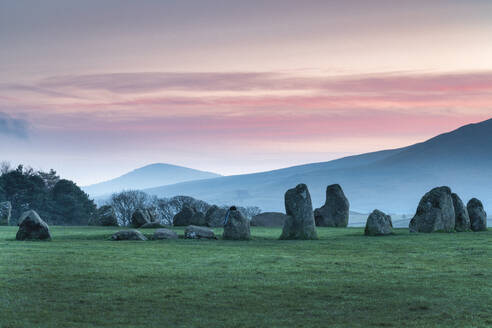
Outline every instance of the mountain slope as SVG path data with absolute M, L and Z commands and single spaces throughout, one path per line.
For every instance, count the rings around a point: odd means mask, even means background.
M 431 188 L 440 185 L 448 185 L 466 200 L 472 197 L 480 198 L 492 207 L 492 119 L 476 124 L 468 125 L 454 131 L 440 135 L 425 142 L 403 148 L 359 155 L 328 162 L 303 165 L 274 171 L 225 177 L 176 184 L 145 190 L 150 193 L 167 197 L 179 194 L 188 195 L 219 204 L 255 205 L 269 211 L 283 211 L 283 196 L 286 190 L 301 182 L 308 184 L 313 200 L 313 206 L 322 206 L 326 185 L 334 183 L 340 183 L 348 196 L 353 210 L 366 213 L 376 208 L 389 212 L 410 213 L 414 211 L 421 196 Z
M 220 175 L 214 173 L 196 170 L 184 167 L 167 164 L 153 164 L 137 169 L 119 177 L 108 181 L 84 187 L 83 190 L 93 197 L 95 197 L 127 189 L 142 189 L 188 181 L 211 178 L 219 177 Z

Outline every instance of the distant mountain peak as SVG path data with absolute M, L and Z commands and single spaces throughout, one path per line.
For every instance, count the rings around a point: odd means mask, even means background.
M 134 189 L 143 189 L 172 184 L 190 181 L 220 177 L 221 175 L 215 173 L 193 169 L 181 166 L 165 163 L 153 163 L 133 170 L 117 178 L 88 186 L 83 187 L 84 191 L 93 197 L 109 194 L 123 190 Z

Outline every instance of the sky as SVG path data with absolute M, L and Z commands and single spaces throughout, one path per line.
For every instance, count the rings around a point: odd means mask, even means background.
M 492 19 L 492 0 L 387 1 L 205 0 L 157 1 L 101 0 L 0 0 L 0 159 L 16 164 L 22 163 L 43 170 L 54 168 L 64 177 L 85 185 L 109 179 L 150 163 L 170 163 L 227 175 L 262 171 L 306 163 L 326 161 L 349 155 L 409 145 L 470 123 L 492 118 Z

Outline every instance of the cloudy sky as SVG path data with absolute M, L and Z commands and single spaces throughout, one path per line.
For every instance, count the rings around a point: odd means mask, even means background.
M 148 163 L 164 162 L 227 174 L 245 173 L 333 159 L 346 155 L 408 145 L 463 125 L 492 117 L 492 1 L 480 0 L 393 1 L 201 0 L 157 1 L 101 0 L 0 0 L 0 159 L 44 169 L 51 168 L 83 185 L 114 177 Z

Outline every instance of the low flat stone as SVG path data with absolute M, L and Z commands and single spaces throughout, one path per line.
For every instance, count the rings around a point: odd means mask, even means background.
M 206 227 L 204 227 L 191 225 L 186 227 L 185 232 L 185 238 L 190 239 L 216 239 L 214 232 L 210 229 Z
M 109 238 L 114 241 L 129 240 L 142 241 L 146 241 L 147 239 L 142 233 L 137 230 L 125 230 L 119 231 L 114 234 Z
M 158 229 L 154 232 L 153 239 L 156 240 L 161 240 L 174 239 L 178 239 L 178 235 L 175 231 L 168 229 Z

